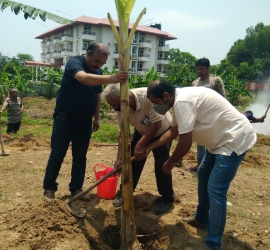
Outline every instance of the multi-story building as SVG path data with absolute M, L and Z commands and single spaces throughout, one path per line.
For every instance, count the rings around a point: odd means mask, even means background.
M 86 16 L 82 16 L 75 19 L 73 23 L 68 25 L 62 25 L 46 32 L 36 37 L 36 39 L 42 39 L 41 44 L 41 57 L 42 61 L 61 65 L 65 66 L 70 57 L 85 53 L 90 43 L 95 42 L 100 42 L 104 44 L 108 47 L 110 53 L 106 65 L 110 71 L 114 67 L 118 70 L 118 57 L 119 57 L 117 45 L 108 19 L 99 19 Z M 169 46 L 166 42 L 177 38 L 166 32 L 161 30 L 161 25 L 159 24 L 149 26 L 138 26 L 133 38 L 130 51 L 131 58 L 130 65 L 130 72 L 133 74 L 142 75 L 154 66 L 155 71 L 160 72 L 161 76 L 165 76 L 164 65 L 168 64 L 168 60 L 165 53 L 169 51 Z M 118 22 L 114 20 L 116 27 L 118 27 Z M 134 24 L 130 24 L 129 26 L 130 30 Z

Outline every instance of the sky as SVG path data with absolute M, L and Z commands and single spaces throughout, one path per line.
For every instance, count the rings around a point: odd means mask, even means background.
M 148 25 L 157 23 L 161 24 L 163 30 L 178 38 L 168 42 L 171 48 L 177 48 L 184 52 L 188 52 L 197 58 L 206 57 L 210 60 L 211 64 L 218 64 L 226 55 L 234 42 L 245 37 L 247 28 L 256 24 L 262 22 L 266 25 L 270 25 L 270 0 L 229 0 L 225 1 L 217 0 L 147 0 L 136 0 L 134 7 L 131 14 L 130 22 L 134 22 L 145 6 L 147 10 L 140 23 L 141 25 Z M 19 53 L 26 53 L 32 55 L 36 61 L 41 61 L 40 56 L 41 51 L 39 39 L 35 39 L 35 37 L 60 25 L 49 20 L 43 22 L 38 16 L 35 21 L 31 19 L 25 20 L 22 12 L 17 16 L 8 8 L 2 12 L 0 11 L 0 52 L 4 55 L 11 57 L 15 56 Z M 18 0 L 19 2 L 39 8 L 69 19 L 74 19 L 83 15 L 98 18 L 106 18 L 109 11 L 113 19 L 117 20 L 117 16 L 115 6 L 115 1 L 111 0 L 101 0 L 97 1 L 89 0 L 78 0 L 74 1 L 68 0 Z

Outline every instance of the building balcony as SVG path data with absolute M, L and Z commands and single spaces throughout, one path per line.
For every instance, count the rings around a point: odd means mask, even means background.
M 152 48 L 152 44 L 151 40 L 140 40 L 139 43 L 139 47 L 146 48 Z
M 156 63 L 159 64 L 164 64 L 162 65 L 166 64 L 169 64 L 169 60 L 166 58 L 158 58 Z
M 53 57 L 56 58 L 62 58 L 63 56 L 61 54 L 61 50 L 54 50 L 53 53 Z
M 144 61 L 142 62 L 150 61 L 150 54 L 139 54 L 138 57 L 138 61 Z
M 120 58 L 119 57 L 119 52 L 117 51 L 113 51 L 112 56 L 114 59 Z
M 96 41 L 96 32 L 91 32 L 89 31 L 85 32 L 87 31 L 83 31 L 81 38 L 82 40 L 95 41 Z
M 54 37 L 53 42 L 54 45 L 59 44 L 63 44 L 63 42 L 61 38 L 62 37 Z
M 63 43 L 64 42 L 73 42 L 73 35 L 67 34 L 63 34 L 61 39 Z
M 41 59 L 46 59 L 47 58 L 46 55 L 48 54 L 44 53 L 41 53 L 40 56 Z
M 132 42 L 132 44 L 138 44 L 138 39 L 133 39 Z
M 47 42 L 41 41 L 41 44 L 40 45 L 42 49 L 47 47 Z
M 167 52 L 171 49 L 170 48 L 169 44 L 165 44 L 167 45 L 159 45 L 158 47 L 158 51 Z
M 52 40 L 50 39 L 48 39 L 46 43 L 47 46 L 49 46 L 53 45 Z
M 63 48 L 61 52 L 61 55 L 64 56 L 73 56 L 73 51 L 74 50 L 70 49 Z
M 46 54 L 46 58 L 50 58 L 52 54 L 51 53 L 53 52 L 47 52 Z
M 138 68 L 137 72 L 138 73 L 136 74 L 141 76 L 147 74 L 148 71 L 149 73 L 149 69 L 147 68 Z

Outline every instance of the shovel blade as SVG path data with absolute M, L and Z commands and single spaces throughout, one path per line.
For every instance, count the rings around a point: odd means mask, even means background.
M 74 203 L 68 204 L 67 205 L 68 201 L 67 199 L 65 202 L 66 203 L 66 207 L 69 212 L 77 217 L 82 218 L 85 216 L 85 213 L 78 208 Z

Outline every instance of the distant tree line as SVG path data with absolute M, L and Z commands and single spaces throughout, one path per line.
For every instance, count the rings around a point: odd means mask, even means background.
M 254 27 L 247 28 L 245 38 L 237 40 L 232 46 L 227 54 L 226 58 L 216 65 L 211 65 L 211 73 L 218 75 L 223 79 L 229 101 L 234 105 L 238 105 L 240 96 L 251 96 L 246 87 L 247 81 L 265 81 L 270 78 L 270 26 L 259 23 Z M 197 78 L 195 64 L 197 58 L 188 52 L 184 52 L 179 49 L 170 49 L 166 56 L 170 63 L 164 67 L 164 71 L 167 75 L 166 79 L 171 82 L 174 86 L 181 86 L 179 87 L 191 86 L 192 82 Z M 18 53 L 16 58 L 12 58 L 10 62 L 5 61 L 5 59 L 0 60 L 0 99 L 10 86 L 15 86 L 24 93 L 28 93 L 32 92 L 28 88 L 32 76 L 31 67 L 21 66 L 19 60 L 33 60 L 32 56 L 28 54 Z M 60 68 L 57 70 L 44 68 L 43 73 L 49 77 L 42 78 L 48 92 L 48 97 L 51 98 L 53 89 L 59 88 L 63 72 Z M 132 75 L 129 80 L 129 86 L 132 88 L 147 86 L 153 81 L 160 78 L 160 74 L 153 68 L 142 76 Z M 110 73 L 106 67 L 103 74 L 112 74 L 116 72 L 114 68 Z

